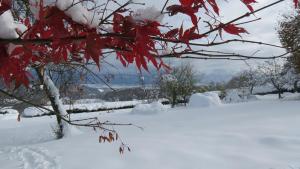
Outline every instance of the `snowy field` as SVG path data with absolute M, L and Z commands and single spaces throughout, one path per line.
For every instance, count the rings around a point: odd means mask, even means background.
M 119 143 L 98 143 L 99 132 L 83 129 L 81 134 L 75 135 L 59 140 L 54 139 L 51 127 L 55 125 L 55 117 L 22 118 L 20 123 L 16 121 L 16 115 L 9 114 L 0 116 L 0 169 L 7 169 L 125 169 L 283 169 L 300 169 L 300 102 L 293 99 L 277 100 L 275 95 L 261 97 L 256 101 L 218 105 L 201 108 L 196 106 L 180 107 L 173 109 L 160 107 L 156 105 L 142 107 L 140 113 L 136 110 L 119 110 L 112 113 L 93 113 L 72 115 L 76 118 L 98 116 L 100 119 L 123 123 L 133 123 L 144 128 L 143 131 L 135 127 L 129 126 L 116 128 L 124 142 L 130 145 L 131 151 L 120 155 L 118 151 Z

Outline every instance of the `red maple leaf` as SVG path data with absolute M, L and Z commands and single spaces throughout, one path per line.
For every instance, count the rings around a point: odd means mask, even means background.
M 179 29 L 178 28 L 174 28 L 176 29 L 173 29 L 167 32 L 165 35 L 166 38 L 172 38 L 178 34 L 179 33 Z
M 206 35 L 203 35 L 196 33 L 195 32 L 197 28 L 198 27 L 194 26 L 188 29 L 183 32 L 183 31 L 180 32 L 179 39 L 184 42 L 188 44 L 190 40 L 194 40 L 204 38 L 202 37 L 206 37 Z M 182 30 L 182 27 L 181 28 Z
M 1 0 L 0 3 L 0 15 L 11 8 L 11 0 Z
M 297 8 L 299 4 L 299 0 L 293 0 L 295 7 L 296 8 Z
M 246 5 L 248 9 L 252 12 L 254 11 L 253 7 L 251 6 L 254 2 L 255 3 L 257 2 L 254 0 L 242 0 L 242 2 Z
M 192 6 L 192 5 L 194 2 L 194 0 L 179 0 L 182 6 L 187 7 L 188 6 Z
M 215 0 L 207 0 L 209 4 L 210 4 L 216 14 L 217 13 L 219 16 L 219 8 Z
M 222 23 L 219 25 L 220 29 L 219 28 L 221 39 L 222 37 L 221 29 L 222 31 L 222 29 L 226 32 L 230 34 L 236 35 L 240 36 L 241 33 L 248 33 L 244 28 L 236 26 L 235 24 L 222 24 Z
M 86 42 L 86 51 L 85 56 L 87 59 L 92 58 L 95 63 L 96 63 L 99 68 L 100 64 L 100 58 L 102 50 L 104 47 L 104 43 L 102 39 L 95 33 L 91 33 L 93 34 L 88 34 Z
M 200 6 L 196 6 L 194 7 L 190 6 L 186 6 L 181 4 L 182 5 L 172 5 L 166 8 L 167 10 L 168 11 L 169 11 L 171 16 L 175 15 L 179 13 L 185 14 L 189 16 L 191 18 L 192 22 L 195 26 L 198 24 L 198 19 L 196 15 L 196 14 L 198 11 Z

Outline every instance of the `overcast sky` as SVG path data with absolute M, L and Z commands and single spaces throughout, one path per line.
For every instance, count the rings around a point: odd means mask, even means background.
M 292 12 L 292 0 L 286 0 L 286 1 L 269 8 L 263 11 L 258 13 L 250 18 L 242 20 L 245 21 L 257 18 L 262 18 L 261 20 L 251 23 L 242 26 L 251 34 L 244 34 L 243 39 L 258 41 L 279 45 L 280 45 L 276 31 L 276 29 L 278 22 L 281 18 L 282 14 L 286 14 Z M 241 61 L 230 61 L 222 60 L 224 61 L 208 60 L 184 60 L 189 61 L 194 65 L 198 72 L 215 75 L 218 74 L 218 78 L 223 75 L 226 76 L 231 75 L 244 69 L 247 68 L 245 62 Z M 280 54 L 285 51 L 277 48 L 263 46 L 254 44 L 250 45 L 251 44 L 232 43 L 232 44 L 220 47 L 214 47 L 210 49 L 215 50 L 219 50 L 229 52 L 234 52 L 249 55 L 259 50 L 259 52 L 254 56 L 271 56 Z M 223 0 L 216 0 L 219 4 L 220 8 L 220 15 L 223 22 L 233 19 L 247 12 L 247 8 L 238 0 L 230 0 L 227 2 Z M 183 15 L 179 15 L 170 20 L 166 21 L 166 19 L 163 20 L 163 22 L 171 22 L 172 25 L 181 25 L 182 21 L 188 20 L 188 17 Z M 162 0 L 146 0 L 147 6 L 153 6 L 158 9 L 162 8 L 164 1 Z M 266 5 L 270 3 L 275 2 L 275 0 L 256 0 L 259 2 L 254 5 L 255 9 Z M 130 66 L 127 70 L 120 68 L 115 71 L 120 72 L 136 72 L 134 66 Z M 255 65 L 258 61 L 254 60 L 248 62 L 252 65 Z M 182 61 L 172 60 L 172 64 L 177 64 Z M 113 62 L 120 67 L 120 64 L 117 64 L 115 60 L 111 59 L 110 58 L 109 62 Z M 177 1 L 175 0 L 170 0 L 171 3 Z M 238 36 L 231 38 L 239 38 Z M 230 38 L 229 36 L 224 38 Z

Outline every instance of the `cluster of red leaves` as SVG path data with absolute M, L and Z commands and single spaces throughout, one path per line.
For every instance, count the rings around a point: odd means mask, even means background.
M 241 27 L 239 27 L 234 24 L 225 24 L 221 23 L 218 27 L 219 27 L 219 34 L 222 39 L 222 30 L 223 30 L 228 33 L 234 35 L 242 36 L 239 34 L 244 33 L 248 33 L 247 30 Z
M 6 51 L 6 46 L 4 45 L 0 45 L 0 78 L 1 76 L 6 84 L 16 79 L 18 79 L 15 84 L 17 86 L 23 84 L 27 86 L 29 85 L 29 82 L 28 77 L 31 75 L 25 71 L 25 68 L 24 68 L 27 63 L 27 61 L 17 57 L 9 57 Z
M 296 9 L 299 5 L 299 0 L 293 0 L 295 7 Z
M 84 36 L 88 37 L 94 31 L 88 30 L 83 26 L 75 23 L 61 11 L 54 7 L 44 7 L 41 2 L 39 13 L 39 19 L 33 24 L 31 24 L 28 18 L 22 21 L 28 28 L 27 32 L 21 37 L 25 40 L 40 40 L 42 43 L 27 43 L 15 46 L 12 52 L 8 54 L 7 51 L 7 46 L 2 46 L 1 55 L 1 63 L 0 74 L 4 81 L 9 84 L 14 81 L 17 88 L 21 84 L 28 86 L 30 74 L 26 70 L 28 66 L 33 65 L 41 66 L 51 62 L 56 63 L 67 62 L 71 53 L 74 58 L 79 57 L 79 52 L 85 49 L 89 41 L 87 38 L 83 41 L 75 42 L 70 37 L 76 38 Z M 86 57 L 90 57 L 90 51 L 87 52 Z M 45 43 L 46 39 L 49 43 Z
M 117 133 L 115 132 L 108 132 L 108 134 L 103 135 L 99 136 L 99 143 L 104 143 L 106 142 L 111 143 L 119 140 L 119 137 Z M 130 153 L 131 149 L 130 150 L 129 146 L 125 145 L 121 140 L 121 144 L 119 148 L 119 152 L 120 154 L 124 154 L 125 150 L 129 151 Z
M 158 70 L 162 67 L 167 67 L 161 60 L 159 64 L 156 57 L 158 53 L 156 49 L 156 43 L 152 37 L 156 36 L 160 37 L 163 36 L 159 28 L 161 26 L 158 22 L 149 20 L 139 21 L 134 20 L 131 16 L 124 16 L 119 13 L 115 13 L 113 20 L 113 28 L 114 32 L 118 34 L 122 38 L 111 38 L 111 45 L 116 46 L 122 50 L 116 52 L 118 58 L 125 67 L 130 63 L 135 62 L 139 70 L 142 66 L 146 70 L 148 70 L 147 62 L 151 62 Z
M 110 143 L 118 140 L 119 137 L 117 133 L 115 133 L 109 132 L 107 136 L 105 135 L 103 135 L 99 136 L 99 143 L 105 143 L 106 141 Z
M 164 35 L 165 38 L 175 40 L 180 40 L 180 41 L 185 43 L 188 47 L 188 49 L 191 49 L 189 45 L 189 42 L 192 40 L 200 39 L 204 37 L 206 37 L 206 35 L 204 35 L 197 33 L 197 27 L 195 26 L 190 27 L 192 28 L 186 29 L 184 32 L 183 27 L 183 25 L 181 25 L 180 29 L 178 28 L 173 29 L 168 32 Z
M 7 58 L 9 57 L 7 53 L 7 46 L 5 45 L 0 44 L 0 78 L 1 77 L 7 82 L 12 80 L 10 79 L 16 78 L 11 76 L 10 75 L 10 69 L 6 68 L 7 69 L 1 69 L 2 66 L 3 68 L 3 65 L 13 66 L 12 68 L 13 70 L 18 72 L 19 70 L 17 69 L 19 69 L 15 64 L 14 66 L 15 59 L 12 59 L 12 62 L 8 62 Z M 5 12 L 10 9 L 11 5 L 11 0 L 4 0 L 0 1 L 0 15 L 1 15 Z M 25 83 L 28 83 L 26 80 Z
M 216 0 L 179 0 L 180 4 L 172 5 L 167 8 L 171 16 L 175 15 L 178 13 L 186 14 L 186 15 L 190 16 L 193 23 L 196 27 L 198 20 L 196 14 L 198 12 L 199 8 L 203 8 L 207 11 L 209 11 L 209 9 L 207 7 L 207 2 L 213 10 L 218 16 L 219 14 L 219 8 L 216 2 Z M 245 4 L 250 11 L 253 12 L 254 10 L 252 6 L 255 2 L 256 4 L 256 0 L 241 0 L 241 2 Z M 299 0 L 293 0 L 295 7 L 298 7 Z
M 200 0 L 179 0 L 180 2 L 180 4 L 170 5 L 172 6 L 167 7 L 167 12 L 168 10 L 171 16 L 181 13 L 190 16 L 191 20 L 195 27 L 196 26 L 197 26 L 198 21 L 198 17 L 196 15 L 200 8 L 204 8 L 207 12 L 208 10 L 206 3 L 207 3 L 210 5 L 216 14 L 219 14 L 219 8 L 215 0 L 206 0 L 208 1 Z
M 119 152 L 120 154 L 124 154 L 125 150 L 129 151 L 130 153 L 131 151 L 131 149 L 126 145 L 122 143 L 120 147 L 119 148 Z
M 102 36 L 95 29 L 91 29 L 84 25 L 77 24 L 62 11 L 55 7 L 43 7 L 43 3 L 40 3 L 39 18 L 40 19 L 31 24 L 28 18 L 22 22 L 29 28 L 21 39 L 28 40 L 38 40 L 42 43 L 26 43 L 16 46 L 10 54 L 7 53 L 7 46 L 0 46 L 0 75 L 7 84 L 14 82 L 28 86 L 29 82 L 29 73 L 25 70 L 29 66 L 42 66 L 50 63 L 75 62 L 87 62 L 90 58 L 99 66 L 99 62 L 102 55 L 102 50 L 109 48 L 116 50 L 117 56 L 124 66 L 134 62 L 139 69 L 143 68 L 148 71 L 148 62 L 151 62 L 159 70 L 161 67 L 168 68 L 162 61 L 158 62 L 156 56 L 157 54 L 155 41 L 150 37 L 155 36 L 163 36 L 159 29 L 160 23 L 148 20 L 142 21 L 135 21 L 131 15 L 125 17 L 119 13 L 115 13 L 113 21 L 113 26 L 114 32 L 119 36 Z
M 242 0 L 242 2 L 246 5 L 248 9 L 252 12 L 254 11 L 253 7 L 251 6 L 254 2 L 255 3 L 257 2 L 254 0 Z
M 192 28 L 188 29 L 184 32 L 183 33 L 182 27 L 179 29 L 174 29 L 170 31 L 166 34 L 167 37 L 176 36 L 179 32 L 179 36 L 178 38 L 179 40 L 188 44 L 188 41 L 202 38 L 207 36 L 196 33 L 195 32 L 197 29 L 198 19 L 196 15 L 196 14 L 199 10 L 199 8 L 203 8 L 207 11 L 209 10 L 206 3 L 208 3 L 211 7 L 215 13 L 219 15 L 219 8 L 215 0 L 206 0 L 208 1 L 200 0 L 179 0 L 181 4 L 177 5 L 172 5 L 167 8 L 171 16 L 180 13 L 188 15 L 191 19 L 194 25 Z M 219 33 L 222 38 L 222 30 L 230 34 L 236 35 L 240 36 L 241 33 L 247 33 L 247 31 L 243 28 L 237 26 L 233 24 L 228 24 L 226 25 L 222 23 L 216 26 L 219 28 Z M 257 1 L 254 0 L 242 0 L 242 1 L 249 9 L 249 10 L 253 12 L 253 9 L 251 5 Z
M 6 11 L 10 9 L 11 5 L 11 0 L 1 0 L 0 3 L 0 15 Z
M 180 2 L 180 4 L 172 5 L 167 8 L 167 12 L 168 10 L 171 16 L 178 14 L 179 13 L 180 13 L 188 15 L 191 19 L 194 26 L 197 26 L 198 21 L 198 17 L 196 15 L 200 8 L 204 8 L 207 11 L 209 11 L 207 4 L 208 3 L 213 10 L 218 16 L 220 11 L 217 2 L 216 4 L 216 0 L 206 0 L 208 1 L 200 0 L 179 0 Z M 246 5 L 248 9 L 252 12 L 254 11 L 252 6 L 251 5 L 257 1 L 253 0 L 242 0 L 242 2 Z M 299 0 L 295 0 L 293 1 L 297 1 Z

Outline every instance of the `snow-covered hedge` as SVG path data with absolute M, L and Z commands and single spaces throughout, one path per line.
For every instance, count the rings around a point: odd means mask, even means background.
M 121 101 L 119 102 L 106 102 L 96 103 L 82 104 L 64 105 L 64 108 L 68 111 L 78 112 L 82 112 L 86 111 L 87 112 L 91 112 L 105 110 L 117 109 L 127 107 L 132 107 L 142 102 L 140 101 Z M 28 107 L 30 108 L 27 108 L 23 111 L 22 116 L 26 117 L 30 117 L 37 116 L 46 115 L 50 113 L 40 108 L 32 107 Z M 52 110 L 51 106 L 44 106 L 47 108 L 51 110 Z

